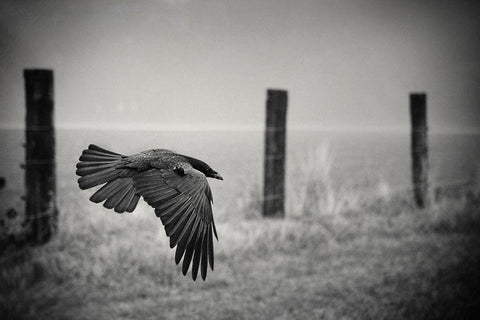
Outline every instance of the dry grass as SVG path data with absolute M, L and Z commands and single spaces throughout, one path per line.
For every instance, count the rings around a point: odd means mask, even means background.
M 88 194 L 80 198 L 75 184 L 66 184 L 59 202 L 61 217 L 58 235 L 47 245 L 20 251 L 13 250 L 0 258 L 0 319 L 7 319 L 332 319 L 434 319 L 461 318 L 478 311 L 480 283 L 477 270 L 480 260 L 480 198 L 477 190 L 471 188 L 440 198 L 429 210 L 417 210 L 411 202 L 409 193 L 396 193 L 381 179 L 366 199 L 359 191 L 335 187 L 331 180 L 330 169 L 334 159 L 326 146 L 309 154 L 301 169 L 293 169 L 289 181 L 288 215 L 283 221 L 259 218 L 261 199 L 258 184 L 252 184 L 230 199 L 222 199 L 216 210 L 220 240 L 216 245 L 215 271 L 209 273 L 206 282 L 193 282 L 188 276 L 183 278 L 179 267 L 174 265 L 174 256 L 159 222 L 147 206 L 141 205 L 134 214 L 117 215 L 87 201 Z

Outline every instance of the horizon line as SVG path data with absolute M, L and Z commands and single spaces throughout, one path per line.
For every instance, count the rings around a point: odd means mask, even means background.
M 152 123 L 146 124 L 137 123 L 133 124 L 124 124 L 126 123 L 113 124 L 107 123 L 61 122 L 55 124 L 55 128 L 65 130 L 93 130 L 106 131 L 110 130 L 127 131 L 261 131 L 265 129 L 265 125 L 255 124 L 234 124 L 226 125 L 204 124 L 164 124 L 160 123 L 156 124 Z M 287 124 L 287 130 L 306 131 L 348 132 L 385 133 L 410 133 L 410 126 L 389 126 L 391 127 L 367 126 L 335 125 L 327 126 L 323 125 Z M 470 127 L 459 128 L 455 127 L 439 128 L 430 126 L 428 132 L 434 134 L 480 134 L 480 128 Z M 0 129 L 25 129 L 25 123 L 0 123 Z

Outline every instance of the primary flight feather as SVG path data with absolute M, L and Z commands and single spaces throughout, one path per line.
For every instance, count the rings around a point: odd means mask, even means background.
M 76 174 L 80 176 L 78 180 L 80 189 L 88 189 L 96 186 L 104 185 L 90 197 L 91 202 L 99 203 L 104 201 L 103 206 L 119 213 L 133 212 L 141 196 L 151 206 L 155 209 L 155 213 L 160 219 L 170 240 L 170 248 L 176 247 L 175 261 L 178 265 L 183 257 L 182 271 L 185 276 L 191 264 L 192 279 L 196 280 L 199 268 L 204 281 L 207 273 L 207 263 L 213 271 L 214 263 L 213 234 L 218 239 L 213 217 L 212 206 L 213 198 L 212 193 L 207 181 L 207 177 L 223 180 L 221 176 L 203 161 L 163 149 L 154 149 L 127 156 L 109 151 L 95 145 L 91 145 L 83 151 L 76 166 Z

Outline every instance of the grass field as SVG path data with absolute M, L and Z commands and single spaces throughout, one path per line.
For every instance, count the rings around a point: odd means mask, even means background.
M 466 319 L 480 313 L 480 282 L 478 268 L 480 264 L 480 194 L 477 181 L 466 186 L 441 190 L 429 209 L 419 210 L 412 203 L 410 191 L 396 188 L 385 180 L 374 178 L 369 187 L 341 184 L 334 180 L 332 172 L 336 160 L 327 145 L 322 145 L 289 166 L 287 180 L 287 217 L 283 220 L 261 219 L 260 178 L 234 176 L 233 170 L 223 182 L 212 182 L 219 242 L 215 243 L 215 271 L 209 273 L 205 282 L 181 275 L 181 267 L 174 264 L 174 250 L 170 249 L 161 223 L 146 204 L 141 203 L 134 213 L 120 215 L 88 201 L 91 192 L 79 191 L 73 171 L 78 152 L 60 153 L 64 161 L 59 168 L 58 192 L 59 224 L 57 235 L 47 245 L 21 250 L 12 249 L 0 256 L 0 319 L 439 319 Z
M 47 245 L 20 251 L 9 251 L 0 260 L 1 319 L 317 319 L 441 319 L 466 318 L 479 310 L 480 302 L 478 268 L 480 264 L 480 197 L 473 187 L 445 195 L 426 210 L 415 210 L 408 193 L 379 194 L 350 205 L 336 206 L 336 210 L 313 213 L 290 198 L 289 207 L 298 210 L 283 220 L 266 220 L 259 218 L 259 201 L 255 187 L 244 192 L 242 202 L 233 197 L 217 208 L 220 213 L 217 225 L 221 240 L 216 244 L 215 271 L 209 273 L 206 281 L 193 282 L 190 277 L 181 275 L 180 267 L 174 264 L 174 251 L 170 249 L 160 223 L 147 205 L 141 205 L 134 214 L 119 215 L 85 201 L 85 197 L 80 197 L 73 182 L 64 190 L 59 202 L 61 217 L 58 235 Z

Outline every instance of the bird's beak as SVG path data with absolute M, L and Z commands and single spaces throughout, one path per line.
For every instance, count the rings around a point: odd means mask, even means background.
M 219 180 L 223 180 L 223 178 L 220 174 L 216 173 L 215 173 L 211 175 L 211 177 Z

